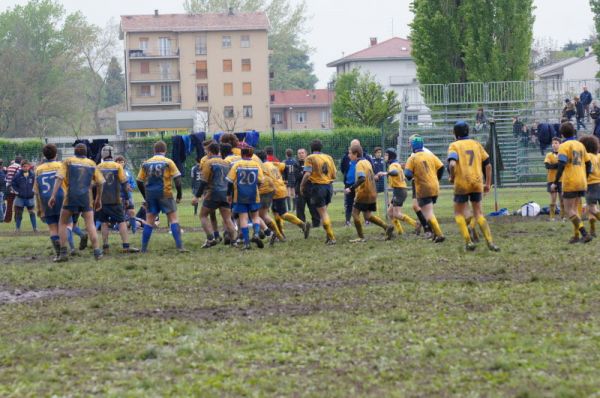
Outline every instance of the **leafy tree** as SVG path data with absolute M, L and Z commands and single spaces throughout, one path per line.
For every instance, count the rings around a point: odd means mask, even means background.
M 393 90 L 385 91 L 369 74 L 362 74 L 356 69 L 340 76 L 336 82 L 335 89 L 335 98 L 332 111 L 334 122 L 337 127 L 357 126 L 364 127 L 379 127 L 383 124 L 389 124 L 394 117 L 399 113 L 401 105 L 397 98 L 396 94 Z
M 103 103 L 103 107 L 108 107 L 120 104 L 124 102 L 125 80 L 121 66 L 116 57 L 112 57 L 110 61 L 106 75 L 106 79 Z
M 313 66 L 309 61 L 308 55 L 311 50 L 301 36 L 305 31 L 305 27 L 307 20 L 307 10 L 304 0 L 292 5 L 290 0 L 185 0 L 184 5 L 185 10 L 191 13 L 224 12 L 230 7 L 244 12 L 263 11 L 268 15 L 271 26 L 269 33 L 269 46 L 272 51 L 270 59 L 270 68 L 274 75 L 271 85 L 271 89 L 313 89 L 318 80 L 313 71 Z
M 600 4 L 600 0 L 590 0 L 590 4 L 592 12 L 594 16 L 594 22 L 596 34 L 596 39 L 592 46 L 593 50 L 596 55 L 599 63 L 600 61 Z M 599 71 L 595 77 L 600 77 L 600 73 Z
M 457 0 L 450 2 L 446 0 L 414 0 L 411 7 L 415 17 L 411 25 L 411 38 L 413 42 L 413 54 L 417 67 L 419 81 L 423 84 L 481 81 L 525 80 L 528 76 L 532 38 L 533 16 L 533 0 Z

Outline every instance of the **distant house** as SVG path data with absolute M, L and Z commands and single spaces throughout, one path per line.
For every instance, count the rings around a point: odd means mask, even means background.
M 333 102 L 334 93 L 327 89 L 316 89 L 314 90 L 285 90 L 271 91 L 271 101 L 270 105 L 272 126 L 277 130 L 327 129 L 331 129 L 333 126 L 331 115 L 331 106 Z
M 370 74 L 385 90 L 395 90 L 400 96 L 405 88 L 418 86 L 416 65 L 411 55 L 412 44 L 410 40 L 405 39 L 398 37 L 394 37 L 378 44 L 377 38 L 371 38 L 369 47 L 338 59 L 327 64 L 328 67 L 335 67 L 338 75 L 357 69 Z
M 600 65 L 599 65 L 595 54 L 589 52 L 584 56 L 579 58 L 575 57 L 568 58 L 539 68 L 534 71 L 535 80 L 578 80 L 595 79 L 596 75 L 600 70 Z

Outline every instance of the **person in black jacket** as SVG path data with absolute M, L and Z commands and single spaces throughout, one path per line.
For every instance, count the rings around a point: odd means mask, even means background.
M 580 100 L 578 96 L 574 96 L 574 100 L 576 112 L 576 116 L 577 130 L 579 130 L 581 125 L 582 129 L 586 129 L 586 127 L 583 121 L 585 117 L 585 109 L 584 105 Z
M 24 208 L 26 207 L 29 213 L 31 223 L 34 232 L 37 232 L 36 215 L 34 211 L 35 206 L 34 193 L 33 189 L 35 178 L 34 174 L 31 170 L 31 164 L 26 160 L 21 161 L 21 168 L 14 177 L 11 183 L 11 187 L 15 191 L 16 195 L 14 203 L 16 230 L 15 232 L 20 232 Z

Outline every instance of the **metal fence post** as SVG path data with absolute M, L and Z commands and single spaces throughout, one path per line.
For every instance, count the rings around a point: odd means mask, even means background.
M 383 207 L 386 219 L 386 221 L 389 221 L 389 218 L 387 210 L 388 202 L 388 179 L 386 174 L 383 178 L 384 194 L 384 207 Z M 381 128 L 381 147 L 384 154 L 385 152 L 385 136 L 384 123 L 382 123 Z

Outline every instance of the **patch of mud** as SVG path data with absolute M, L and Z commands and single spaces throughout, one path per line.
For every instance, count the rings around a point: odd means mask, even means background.
M 26 290 L 18 289 L 11 289 L 0 286 L 0 305 L 9 304 L 24 303 L 59 297 L 75 297 L 80 295 L 80 292 L 75 290 L 57 289 Z
M 300 293 L 312 290 L 329 289 L 339 289 L 366 286 L 378 286 L 390 284 L 390 280 L 357 279 L 344 280 L 341 279 L 337 280 L 314 281 L 271 283 L 269 282 L 253 284 L 246 284 L 242 282 L 234 288 L 242 290 L 245 292 L 259 291 L 270 292 L 300 292 Z

